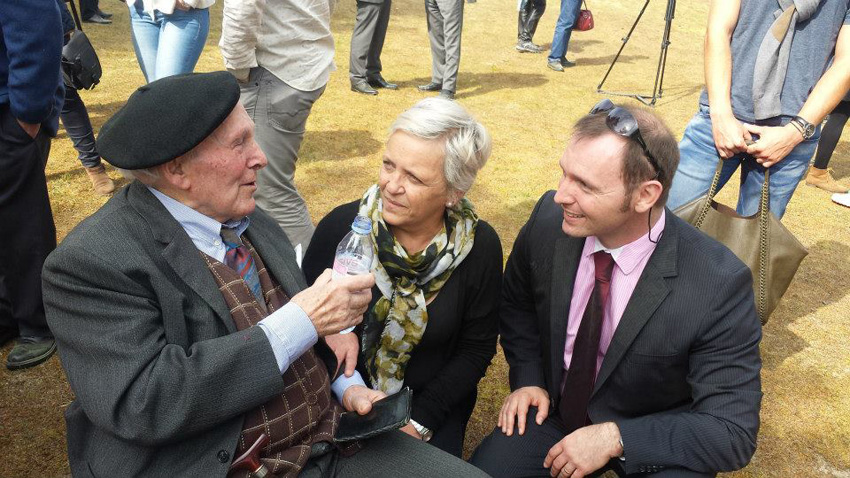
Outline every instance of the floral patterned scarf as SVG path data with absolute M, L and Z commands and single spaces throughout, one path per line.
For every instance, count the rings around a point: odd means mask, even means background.
M 478 219 L 471 203 L 464 198 L 453 207 L 446 209 L 444 226 L 423 251 L 411 255 L 396 241 L 382 217 L 382 204 L 378 185 L 374 185 L 365 192 L 360 204 L 359 214 L 370 218 L 372 222 L 371 240 L 378 260 L 373 270 L 377 285 L 382 295 L 364 317 L 361 339 L 361 349 L 364 355 L 366 368 L 374 388 L 391 394 L 401 389 L 407 364 L 412 351 L 422 338 L 428 321 L 426 305 L 440 290 L 455 269 L 471 251 Z

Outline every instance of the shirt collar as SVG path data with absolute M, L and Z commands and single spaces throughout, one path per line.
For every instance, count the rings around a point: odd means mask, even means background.
M 666 223 L 666 211 L 662 210 L 660 218 L 652 228 L 650 232 L 644 235 L 632 242 L 615 249 L 611 249 L 605 248 L 595 236 L 588 236 L 582 252 L 582 256 L 586 257 L 598 251 L 605 251 L 610 253 L 616 264 L 623 274 L 628 275 L 635 269 L 642 260 L 653 252 L 655 248 Z M 649 239 L 650 235 L 655 238 L 656 243 Z
M 188 206 L 149 186 L 147 187 L 180 224 L 198 248 L 204 250 L 211 246 L 220 246 L 222 226 L 236 229 L 237 234 L 241 236 L 251 222 L 247 216 L 239 220 L 230 220 L 223 224 L 218 221 L 195 210 Z

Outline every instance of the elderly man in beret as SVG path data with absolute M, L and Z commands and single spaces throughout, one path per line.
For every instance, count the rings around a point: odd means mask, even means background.
M 231 74 L 220 72 L 167 77 L 140 88 L 104 126 L 97 141 L 104 158 L 115 166 L 132 172 L 136 179 L 71 232 L 47 260 L 44 273 L 45 306 L 70 385 L 76 397 L 66 410 L 69 463 L 74 476 L 125 476 L 256 477 L 393 475 L 426 476 L 483 476 L 470 465 L 397 431 L 348 446 L 334 445 L 333 440 L 342 410 L 366 414 L 383 394 L 366 388 L 356 377 L 335 379 L 337 362 L 322 338 L 359 322 L 370 299 L 372 274 L 331 280 L 329 270 L 307 289 L 290 244 L 274 220 L 254 206 L 255 175 L 267 162 L 253 138 L 253 124 L 239 101 L 239 86 Z M 255 474 L 231 467 L 235 459 L 255 448 L 262 433 L 270 439 L 258 449 L 263 470 Z

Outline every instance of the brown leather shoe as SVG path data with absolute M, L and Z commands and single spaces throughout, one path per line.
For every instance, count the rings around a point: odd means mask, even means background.
M 101 164 L 94 167 L 87 167 L 85 168 L 95 192 L 101 195 L 108 195 L 115 190 L 115 185 L 111 178 L 106 174 L 105 165 Z
M 807 185 L 816 187 L 832 193 L 847 193 L 850 189 L 850 188 L 839 183 L 834 179 L 831 173 L 831 169 L 820 169 L 813 166 L 809 171 L 805 181 Z

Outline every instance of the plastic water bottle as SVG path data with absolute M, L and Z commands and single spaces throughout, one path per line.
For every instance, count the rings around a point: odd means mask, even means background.
M 371 222 L 367 217 L 357 215 L 352 224 L 352 229 L 341 241 L 337 247 L 333 265 L 332 274 L 333 279 L 348 275 L 356 275 L 370 273 L 373 256 L 372 248 L 369 237 L 371 230 Z M 350 327 L 341 331 L 340 333 L 350 333 L 355 327 Z

